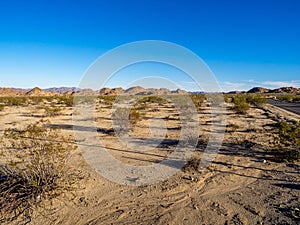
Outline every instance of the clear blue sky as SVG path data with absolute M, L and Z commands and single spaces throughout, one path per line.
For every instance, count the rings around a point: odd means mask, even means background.
M 87 0 L 83 1 L 57 0 L 46 1 L 36 0 L 1 0 L 0 8 L 0 87 L 16 87 L 27 88 L 38 86 L 43 88 L 57 86 L 77 86 L 88 66 L 102 54 L 111 49 L 125 43 L 140 40 L 163 40 L 173 42 L 188 48 L 200 56 L 208 65 L 214 73 L 224 91 L 236 89 L 244 90 L 254 86 L 262 86 L 272 88 L 283 86 L 293 86 L 300 87 L 300 1 L 296 0 L 189 0 L 158 1 L 154 0 Z M 120 78 L 121 87 L 125 81 Z M 193 91 L 193 87 L 183 86 Z

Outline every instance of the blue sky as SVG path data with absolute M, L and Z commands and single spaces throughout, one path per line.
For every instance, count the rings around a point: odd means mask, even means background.
M 239 89 L 245 90 L 255 86 L 262 86 L 272 88 L 283 86 L 291 86 L 300 87 L 300 1 L 294 0 L 199 0 L 165 1 L 143 0 L 93 0 L 77 1 L 61 0 L 43 1 L 1 0 L 0 8 L 0 87 L 13 87 L 30 88 L 36 86 L 43 88 L 57 86 L 77 86 L 90 64 L 107 51 L 118 46 L 129 42 L 143 40 L 162 40 L 176 43 L 189 49 L 201 57 L 214 73 L 220 85 L 224 91 Z M 175 82 L 180 82 L 183 88 L 191 90 L 197 89 L 187 79 L 170 69 L 168 73 L 174 72 Z M 126 73 L 107 85 L 120 86 L 128 84 Z M 143 67 L 127 71 L 139 73 Z M 151 70 L 147 64 L 143 69 Z M 165 67 L 161 72 L 166 73 Z

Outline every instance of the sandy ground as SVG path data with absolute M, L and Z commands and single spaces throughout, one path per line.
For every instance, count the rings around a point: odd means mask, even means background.
M 238 115 L 229 110 L 226 111 L 227 129 L 222 147 L 213 162 L 206 168 L 200 171 L 190 168 L 183 169 L 165 181 L 145 186 L 129 186 L 117 184 L 102 177 L 87 164 L 79 153 L 74 157 L 73 164 L 87 172 L 88 177 L 80 183 L 81 188 L 71 197 L 67 195 L 53 205 L 52 210 L 43 215 L 35 213 L 31 224 L 76 224 L 80 225 L 105 224 L 270 224 L 300 224 L 300 163 L 277 163 L 271 159 L 272 145 L 277 136 L 273 134 L 273 124 L 282 119 L 300 119 L 296 116 L 268 105 L 263 109 L 251 108 L 246 115 Z M 99 136 L 103 144 L 116 159 L 131 165 L 147 165 L 161 161 L 176 148 L 176 140 L 180 135 L 180 123 L 176 110 L 167 104 L 162 106 L 152 103 L 144 113 L 144 118 L 133 126 L 131 135 L 140 138 L 146 138 L 150 135 L 148 125 L 151 118 L 157 118 L 166 119 L 168 129 L 165 140 L 157 148 L 150 150 L 133 149 L 120 143 L 112 131 L 111 110 L 106 104 L 99 104 L 96 115 L 96 123 Z M 14 127 L 19 128 L 43 118 L 43 110 L 35 106 L 21 107 L 6 107 L 4 111 L 0 112 L 0 126 L 1 130 Z M 198 112 L 200 135 L 194 158 L 201 158 L 206 146 L 205 144 L 210 134 L 210 126 L 213 119 L 207 106 Z M 62 115 L 50 118 L 52 126 L 60 127 L 65 135 L 73 135 L 72 118 L 72 108 L 65 108 Z M 84 127 L 74 127 L 84 132 Z

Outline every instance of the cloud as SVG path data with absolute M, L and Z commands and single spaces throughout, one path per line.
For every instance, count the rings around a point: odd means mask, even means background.
M 236 82 L 226 81 L 220 82 L 220 85 L 222 89 L 224 92 L 235 91 L 246 91 L 251 89 L 251 88 L 259 86 L 259 87 L 263 87 L 271 89 L 274 89 L 282 87 L 290 86 L 300 88 L 300 80 L 284 81 L 261 81 L 251 80 L 248 80 L 240 82 Z
M 242 91 L 249 90 L 251 87 L 252 86 L 248 84 L 248 82 L 243 83 L 239 82 L 235 82 L 225 81 L 224 82 L 220 82 L 220 85 L 222 89 L 224 92 L 235 91 Z
M 238 82 L 226 81 L 219 81 L 219 83 L 220 89 L 213 85 L 210 86 L 208 82 L 205 85 L 205 90 L 213 92 L 215 91 L 219 92 L 220 90 L 224 92 L 237 91 L 247 91 L 254 87 L 262 87 L 272 89 L 289 86 L 300 88 L 300 80 L 284 81 L 260 81 L 254 80 L 250 79 L 252 80 L 243 80 Z M 203 91 L 203 87 L 199 86 L 194 82 L 187 81 L 183 81 L 181 82 L 180 83 L 181 88 L 190 91 Z
M 288 86 L 296 87 L 300 87 L 300 81 L 266 81 L 262 82 L 263 85 L 267 85 L 269 87 L 274 88 L 278 88 Z

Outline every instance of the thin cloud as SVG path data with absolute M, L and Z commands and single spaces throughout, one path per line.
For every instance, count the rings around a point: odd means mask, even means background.
M 261 83 L 264 85 L 266 85 L 273 88 L 277 88 L 289 86 L 296 87 L 300 87 L 300 81 L 265 81 Z
M 247 83 L 236 82 L 224 81 L 225 82 L 220 82 L 220 85 L 222 89 L 224 92 L 235 91 L 243 91 L 248 90 L 251 85 L 250 85 Z

